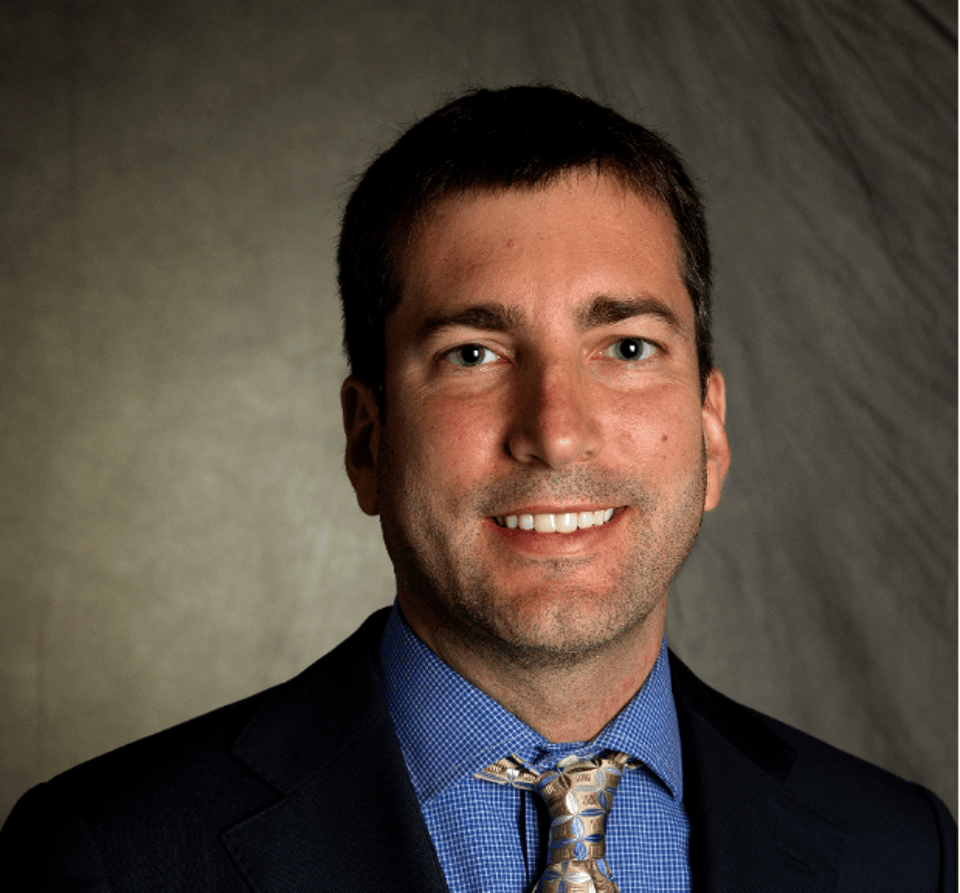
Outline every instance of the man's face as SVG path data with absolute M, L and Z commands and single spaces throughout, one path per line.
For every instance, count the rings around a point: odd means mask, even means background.
M 533 663 L 569 662 L 643 628 L 648 616 L 661 624 L 667 588 L 693 543 L 704 510 L 716 506 L 729 457 L 723 427 L 723 381 L 715 371 L 701 402 L 692 305 L 679 273 L 679 248 L 670 214 L 611 180 L 581 172 L 544 189 L 485 192 L 446 199 L 434 208 L 401 257 L 401 301 L 386 321 L 385 413 L 381 421 L 369 390 L 351 378 L 344 387 L 348 469 L 364 511 L 380 514 L 385 542 L 395 567 L 400 607 L 416 632 L 431 646 L 449 639 Z

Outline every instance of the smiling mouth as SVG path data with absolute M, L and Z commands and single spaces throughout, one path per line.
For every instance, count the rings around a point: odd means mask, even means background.
M 605 525 L 613 516 L 615 509 L 610 508 L 594 511 L 559 513 L 541 513 L 498 516 L 493 519 L 498 526 L 510 529 L 517 529 L 539 533 L 571 533 L 577 530 Z

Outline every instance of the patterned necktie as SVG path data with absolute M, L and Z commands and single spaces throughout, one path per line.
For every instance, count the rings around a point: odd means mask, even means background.
M 475 778 L 538 793 L 546 803 L 551 819 L 547 867 L 532 893 L 619 893 L 605 858 L 605 838 L 606 822 L 621 775 L 629 761 L 628 755 L 617 752 L 608 752 L 604 758 L 581 759 L 575 756 L 565 758 L 553 769 L 538 775 L 526 769 L 515 756 L 501 759 L 477 773 Z

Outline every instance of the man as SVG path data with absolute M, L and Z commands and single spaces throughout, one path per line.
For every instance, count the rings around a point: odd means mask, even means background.
M 291 682 L 81 766 L 26 794 L 0 836 L 0 866 L 26 890 L 321 890 L 408 891 L 645 890 L 956 890 L 955 824 L 940 801 L 927 792 L 731 702 L 704 686 L 666 650 L 663 635 L 667 588 L 694 542 L 703 512 L 716 506 L 729 461 L 723 378 L 711 361 L 709 326 L 709 256 L 700 201 L 672 150 L 649 132 L 586 100 L 545 87 L 470 93 L 417 124 L 370 167 L 347 205 L 339 249 L 340 281 L 352 374 L 342 387 L 347 469 L 363 511 L 378 515 L 396 574 L 396 604 Z

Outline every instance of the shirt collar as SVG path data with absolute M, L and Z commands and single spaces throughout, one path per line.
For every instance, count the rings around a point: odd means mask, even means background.
M 395 603 L 388 618 L 380 650 L 384 695 L 420 804 L 424 803 L 454 783 L 505 756 L 515 754 L 537 772 L 553 766 L 558 759 L 573 752 L 587 757 L 608 749 L 620 750 L 643 762 L 677 800 L 682 799 L 682 766 L 679 734 L 665 641 L 644 685 L 621 712 L 590 742 L 552 744 L 494 700 L 479 690 L 433 653 L 411 630 Z

